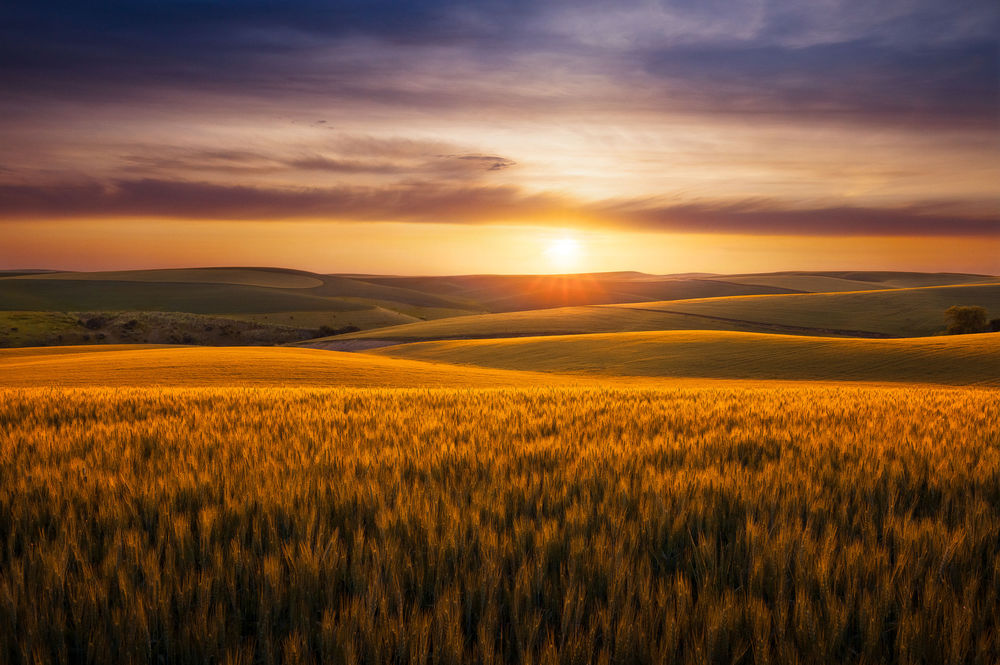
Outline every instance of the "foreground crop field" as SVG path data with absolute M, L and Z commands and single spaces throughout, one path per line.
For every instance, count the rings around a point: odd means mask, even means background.
M 771 387 L 742 388 L 254 389 L 6 389 L 0 394 L 0 662 L 275 663 L 607 663 L 806 662 L 995 663 L 1000 655 L 1000 405 L 996 390 L 967 388 Z

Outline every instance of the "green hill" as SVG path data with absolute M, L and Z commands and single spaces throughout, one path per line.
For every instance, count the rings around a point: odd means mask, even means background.
M 725 330 L 853 337 L 928 336 L 944 331 L 944 311 L 951 305 L 981 305 L 995 315 L 1000 315 L 1000 284 L 987 284 L 838 293 L 770 295 L 667 301 L 552 309 L 471 316 L 412 323 L 317 340 L 321 343 L 351 340 L 417 341 L 435 339 L 482 338 L 656 330 Z
M 369 308 L 373 305 L 355 299 L 395 302 L 408 306 L 470 310 L 464 301 L 397 287 L 385 286 L 344 278 L 271 268 L 206 268 L 88 273 L 53 273 L 0 278 L 0 310 L 63 311 L 119 311 L 130 310 L 153 311 L 179 311 L 203 314 L 259 313 L 285 311 L 349 311 Z
M 411 323 L 324 338 L 310 340 L 302 344 L 337 350 L 358 348 L 355 342 L 400 343 L 439 339 L 472 339 L 621 332 L 625 331 L 717 329 L 741 331 L 772 332 L 772 327 L 745 325 L 734 322 L 714 321 L 705 318 L 611 306 L 585 306 L 493 314 L 475 315 Z
M 954 304 L 976 304 L 1000 314 L 1000 288 L 997 284 L 885 289 L 891 285 L 981 281 L 990 278 L 979 275 L 871 272 L 776 273 L 765 275 L 652 275 L 630 272 L 565 275 L 475 275 L 436 277 L 392 277 L 372 275 L 324 275 L 276 268 L 232 267 L 97 272 L 93 273 L 14 271 L 0 275 L 0 346 L 127 342 L 138 343 L 184 342 L 202 344 L 290 343 L 348 330 L 360 334 L 337 338 L 335 347 L 345 339 L 400 340 L 594 333 L 627 331 L 704 329 L 830 336 L 914 336 L 935 334 L 943 329 L 942 311 Z M 80 322 L 110 320 L 112 326 L 88 329 Z M 816 294 L 802 292 L 820 288 L 839 292 Z M 135 331 L 142 329 L 149 333 L 136 338 Z
M 1000 281 L 996 276 L 959 273 L 929 273 L 874 271 L 829 271 L 813 272 L 789 271 L 772 273 L 717 276 L 710 279 L 736 284 L 779 287 L 797 291 L 817 293 L 824 292 L 875 290 L 894 288 L 909 288 L 929 286 L 993 283 Z
M 502 369 L 623 376 L 842 381 L 899 382 L 1000 385 L 1000 333 L 907 339 L 847 339 L 716 331 L 668 331 L 475 340 L 459 340 L 415 343 L 388 347 L 369 352 L 383 356 Z
M 462 301 L 400 288 L 291 270 L 268 268 L 200 268 L 84 273 L 10 273 L 0 277 L 0 346 L 127 342 L 223 344 L 282 343 L 315 337 L 333 330 L 364 329 L 477 312 Z M 110 324 L 88 329 L 83 322 L 106 321 Z
M 786 293 L 796 291 L 778 286 L 730 283 L 698 277 L 660 276 L 634 272 L 616 272 L 564 275 L 475 275 L 432 277 L 402 277 L 364 276 L 364 280 L 372 284 L 417 290 L 463 300 L 491 312 L 503 312 L 569 306 L 753 294 Z
M 170 269 L 88 272 L 57 272 L 21 275 L 19 279 L 69 281 L 164 282 L 162 283 L 212 283 L 285 288 L 311 288 L 323 285 L 322 279 L 309 273 L 291 270 L 272 268 L 193 268 L 191 269 Z
M 1000 283 L 987 284 L 926 287 L 855 292 L 753 296 L 719 299 L 703 299 L 622 306 L 691 315 L 828 330 L 852 330 L 904 337 L 933 335 L 944 330 L 944 310 L 953 305 L 980 305 L 995 315 L 1000 315 Z

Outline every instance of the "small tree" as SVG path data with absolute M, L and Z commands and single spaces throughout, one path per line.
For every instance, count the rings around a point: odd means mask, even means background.
M 987 328 L 987 319 L 986 310 L 979 306 L 953 306 L 946 309 L 945 316 L 948 323 L 947 334 L 964 334 L 985 332 Z
M 989 328 L 991 332 L 1000 332 L 1000 318 L 996 318 L 991 320 L 989 324 Z

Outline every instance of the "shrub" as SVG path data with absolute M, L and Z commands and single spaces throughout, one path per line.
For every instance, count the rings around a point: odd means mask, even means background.
M 356 326 L 350 325 L 339 328 L 334 328 L 323 324 L 318 330 L 318 337 L 326 337 L 356 332 L 361 329 Z
M 92 330 L 96 330 L 102 328 L 107 324 L 107 320 L 105 318 L 98 316 L 82 320 L 80 320 L 79 323 L 88 329 Z
M 946 310 L 945 316 L 948 323 L 947 330 L 948 334 L 961 334 L 978 333 L 986 331 L 987 325 L 986 310 L 982 307 L 978 306 L 952 306 Z

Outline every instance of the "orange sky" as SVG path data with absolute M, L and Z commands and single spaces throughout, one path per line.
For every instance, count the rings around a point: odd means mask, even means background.
M 7 223 L 5 241 L 0 247 L 0 265 L 24 268 L 44 267 L 67 270 L 129 269 L 223 265 L 292 267 L 318 272 L 410 274 L 549 273 L 636 270 L 657 274 L 692 272 L 742 273 L 790 269 L 816 270 L 853 269 L 920 270 L 1000 274 L 1000 239 L 969 237 L 927 239 L 895 236 L 833 237 L 712 234 L 683 234 L 519 225 L 462 226 L 446 224 L 282 222 L 223 222 L 162 220 L 72 221 Z M 575 248 L 569 257 L 553 251 L 553 245 L 570 238 Z M 238 242 L 233 241 L 234 232 L 242 235 Z

